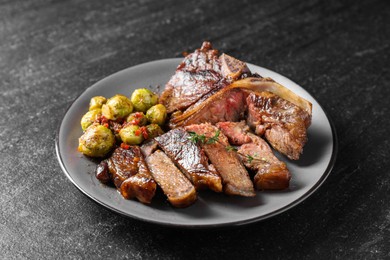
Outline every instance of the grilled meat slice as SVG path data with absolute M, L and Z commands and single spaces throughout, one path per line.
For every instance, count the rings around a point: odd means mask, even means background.
M 193 53 L 188 54 L 182 62 L 178 67 L 177 70 L 182 70 L 191 72 L 204 71 L 214 71 L 220 74 L 221 68 L 221 62 L 219 59 L 219 51 L 213 48 L 211 43 L 207 41 L 204 41 L 200 49 L 196 49 Z
M 198 124 L 208 122 L 214 124 L 218 122 L 225 121 L 237 121 L 242 118 L 246 108 L 245 101 L 246 96 L 246 92 L 239 89 L 222 89 L 210 97 L 198 104 L 185 111 L 184 114 L 172 117 L 169 123 L 170 128 L 175 128 L 181 126 L 185 126 L 193 124 Z
M 107 159 L 108 167 L 113 182 L 124 198 L 128 199 L 135 198 L 144 203 L 150 203 L 155 194 L 156 184 L 149 171 L 144 159 L 138 146 L 132 146 L 127 150 L 119 147 L 115 149 L 113 153 L 109 159 Z
M 252 74 L 251 73 L 245 62 L 243 62 L 230 56 L 226 54 L 222 54 L 219 59 L 220 59 L 221 63 L 221 70 L 222 76 L 231 82 L 236 80 L 240 78 L 240 76 L 244 74 L 248 75 Z
M 254 182 L 256 189 L 261 190 L 282 190 L 288 188 L 291 177 L 289 170 L 287 168 L 286 164 L 280 161 L 273 155 L 272 151 L 269 146 L 264 140 L 259 137 L 254 135 L 253 137 L 254 141 L 253 143 L 244 144 L 239 148 L 237 152 L 245 166 L 257 172 L 254 178 Z
M 199 145 L 189 140 L 190 136 L 183 128 L 179 128 L 170 131 L 156 138 L 155 139 L 159 146 L 181 170 L 197 189 L 204 188 L 208 188 L 216 192 L 222 192 L 222 186 L 221 177 L 215 172 L 211 170 L 208 163 L 208 159 Z
M 252 139 L 248 136 L 249 127 L 245 124 L 245 120 L 240 122 L 220 122 L 216 124 L 216 125 L 228 139 L 229 143 L 235 145 L 241 145 L 247 143 L 251 143 Z
M 181 71 L 177 71 L 166 85 L 166 87 L 160 98 L 160 103 L 166 106 L 168 114 L 178 110 L 183 110 L 185 109 L 197 101 L 203 96 L 214 89 L 221 89 L 228 84 L 222 79 L 221 75 L 214 71 L 199 71 L 195 72 Z
M 142 155 L 143 153 L 144 158 L 146 158 L 152 154 L 152 153 L 158 149 L 158 143 L 153 139 L 152 139 L 147 142 L 143 144 L 142 145 L 140 148 L 141 150 Z
M 259 135 L 264 135 L 267 140 L 272 146 L 275 149 L 293 160 L 298 160 L 305 144 L 307 141 L 307 129 L 311 122 L 311 115 L 301 108 L 286 100 L 281 98 L 278 96 L 269 92 L 265 92 L 257 93 L 253 92 L 247 97 L 246 101 L 248 108 L 247 124 Z
M 224 193 L 232 195 L 237 195 L 250 197 L 255 195 L 253 184 L 245 168 L 235 153 L 229 152 L 226 148 L 229 144 L 227 138 L 214 126 L 208 123 L 203 124 L 186 126 L 184 130 L 195 133 L 199 136 L 205 136 L 205 141 L 200 143 L 205 152 L 216 169 L 221 176 L 224 187 Z
M 288 188 L 291 175 L 285 163 L 281 162 L 273 153 L 268 144 L 261 138 L 249 132 L 249 127 L 245 124 L 245 120 L 240 122 L 223 122 L 216 124 L 228 138 L 231 144 L 240 145 L 237 152 L 245 166 L 257 172 L 254 178 L 254 182 L 256 189 L 263 190 L 279 190 Z
M 102 160 L 98 165 L 96 169 L 96 178 L 101 182 L 105 184 L 109 183 L 111 181 L 112 177 L 109 171 L 108 166 L 107 160 Z
M 160 97 L 160 103 L 166 107 L 169 114 L 177 110 L 184 110 L 203 96 L 215 88 L 222 88 L 228 84 L 221 74 L 221 63 L 218 57 L 218 51 L 213 49 L 209 42 L 204 42 L 201 48 L 196 50 L 184 58 L 177 68 L 175 73 L 166 85 L 164 90 Z
M 197 198 L 195 187 L 191 183 L 180 171 L 169 158 L 167 155 L 160 150 L 158 150 L 146 158 L 146 161 L 154 178 L 158 184 L 162 189 L 164 193 L 167 197 L 169 202 L 176 207 L 186 207 L 192 204 Z

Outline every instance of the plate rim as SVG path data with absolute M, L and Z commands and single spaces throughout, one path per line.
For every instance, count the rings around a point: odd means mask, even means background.
M 284 206 L 272 212 L 256 217 L 248 219 L 216 224 L 179 224 L 172 222 L 160 222 L 157 220 L 147 219 L 121 211 L 102 201 L 91 195 L 78 184 L 71 176 L 67 170 L 60 152 L 59 143 L 60 130 L 64 119 L 70 109 L 79 98 L 79 97 L 99 83 L 124 72 L 128 69 L 146 65 L 157 62 L 167 62 L 175 60 L 183 60 L 179 58 L 169 58 L 150 61 L 125 68 L 100 79 L 93 84 L 82 91 L 67 107 L 56 130 L 55 145 L 56 156 L 62 170 L 65 175 L 78 190 L 83 194 L 96 203 L 109 209 L 114 212 L 126 217 L 129 217 L 144 222 L 168 227 L 194 229 L 222 228 L 227 227 L 236 227 L 262 221 L 278 215 L 298 205 L 312 195 L 315 191 L 321 187 L 332 171 L 337 159 L 338 149 L 338 139 L 336 129 L 333 121 L 328 113 L 313 95 L 306 89 L 292 80 L 279 73 L 264 67 L 249 63 L 246 64 L 250 65 L 260 67 L 275 73 L 291 81 L 306 91 L 318 104 L 325 115 L 330 125 L 332 136 L 332 140 L 333 144 L 331 157 L 327 166 L 327 167 L 319 180 L 306 192 L 295 200 Z

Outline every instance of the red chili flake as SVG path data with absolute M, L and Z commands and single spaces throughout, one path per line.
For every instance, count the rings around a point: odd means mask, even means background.
M 108 123 L 104 123 L 103 126 L 107 128 L 109 128 L 109 124 Z
M 141 130 L 139 129 L 138 129 L 133 133 L 137 136 L 139 136 L 141 134 Z
M 101 119 L 101 124 L 104 125 L 109 123 L 109 120 L 103 116 L 101 116 L 100 121 Z
M 144 139 L 148 139 L 149 135 L 146 127 L 141 127 L 140 129 L 144 138 Z
M 123 150 L 124 149 L 128 150 L 130 147 L 130 145 L 123 143 L 122 142 L 120 146 Z
M 134 115 L 135 118 L 142 118 L 143 116 L 141 112 L 136 112 Z
M 134 125 L 139 125 L 140 121 L 139 119 L 135 119 L 130 122 L 130 123 Z

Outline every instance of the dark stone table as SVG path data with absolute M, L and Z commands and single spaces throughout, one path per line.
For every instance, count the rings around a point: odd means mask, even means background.
M 389 139 L 390 123 L 390 1 L 245 1 L 108 1 L 66 0 L 9 1 L 0 1 L 0 135 L 0 259 L 96 259 L 100 258 L 169 259 L 202 258 L 225 259 L 390 259 L 390 143 Z M 204 39 L 211 40 L 216 48 L 248 62 L 260 65 L 283 74 L 307 89 L 322 105 L 334 121 L 339 139 L 338 159 L 332 173 L 320 189 L 305 201 L 294 208 L 268 220 L 237 228 L 209 230 L 187 230 L 162 227 L 123 217 L 93 202 L 76 189 L 63 173 L 56 158 L 54 141 L 57 128 L 69 104 L 91 84 L 119 70 L 147 61 L 180 56 L 182 52 L 199 47 Z

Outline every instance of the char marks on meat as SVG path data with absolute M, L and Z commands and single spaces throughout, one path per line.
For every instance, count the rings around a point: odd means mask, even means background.
M 240 78 L 243 75 L 250 75 L 251 73 L 245 62 L 239 60 L 235 58 L 223 53 L 220 57 L 221 67 L 221 73 L 224 78 L 231 82 L 236 80 Z
M 124 198 L 128 199 L 135 198 L 144 203 L 150 203 L 155 194 L 156 184 L 151 175 L 144 159 L 138 146 L 130 146 L 129 149 L 116 148 L 111 157 L 107 159 L 107 167 L 112 181 L 121 193 Z M 106 176 L 99 170 L 97 175 L 98 179 L 103 180 L 102 176 Z
M 281 162 L 273 153 L 268 144 L 261 138 L 249 132 L 249 129 L 244 120 L 240 122 L 223 122 L 216 124 L 228 138 L 232 145 L 240 145 L 237 150 L 237 152 L 245 166 L 257 172 L 254 178 L 254 183 L 257 190 L 279 190 L 288 188 L 291 175 L 285 163 Z
M 204 42 L 201 48 L 186 56 L 177 68 L 175 73 L 166 85 L 164 90 L 160 97 L 160 103 L 166 107 L 168 114 L 178 110 L 183 110 L 185 109 L 200 99 L 200 98 L 214 89 L 220 89 L 227 85 L 228 83 L 223 77 L 221 73 L 221 63 L 218 54 L 218 50 L 212 49 L 210 42 Z
M 269 92 L 253 93 L 255 92 L 249 94 L 246 101 L 248 108 L 247 124 L 259 135 L 264 135 L 273 148 L 284 154 L 291 159 L 298 160 L 305 144 L 307 140 L 307 135 L 306 130 L 309 126 L 311 122 L 311 115 L 299 107 L 284 99 L 283 99 L 276 95 Z
M 155 139 L 159 146 L 181 170 L 197 189 L 208 188 L 216 192 L 222 192 L 222 185 L 221 178 L 208 163 L 208 159 L 199 145 L 190 140 L 190 136 L 183 128 L 177 128 L 155 138 Z
M 224 187 L 224 193 L 232 195 L 237 195 L 250 197 L 255 195 L 252 181 L 251 181 L 248 173 L 236 154 L 228 151 L 226 148 L 229 144 L 227 138 L 221 133 L 220 133 L 216 142 L 201 142 L 201 146 L 220 175 L 222 179 Z M 188 131 L 193 132 L 200 136 L 204 135 L 207 140 L 216 136 L 218 128 L 208 123 L 203 124 L 193 125 L 184 127 Z
M 153 177 L 158 184 L 161 188 L 171 204 L 176 207 L 186 207 L 192 204 L 197 198 L 195 187 L 192 184 L 180 171 L 169 158 L 165 153 L 160 150 L 156 150 L 156 151 L 145 159 L 148 165 Z

